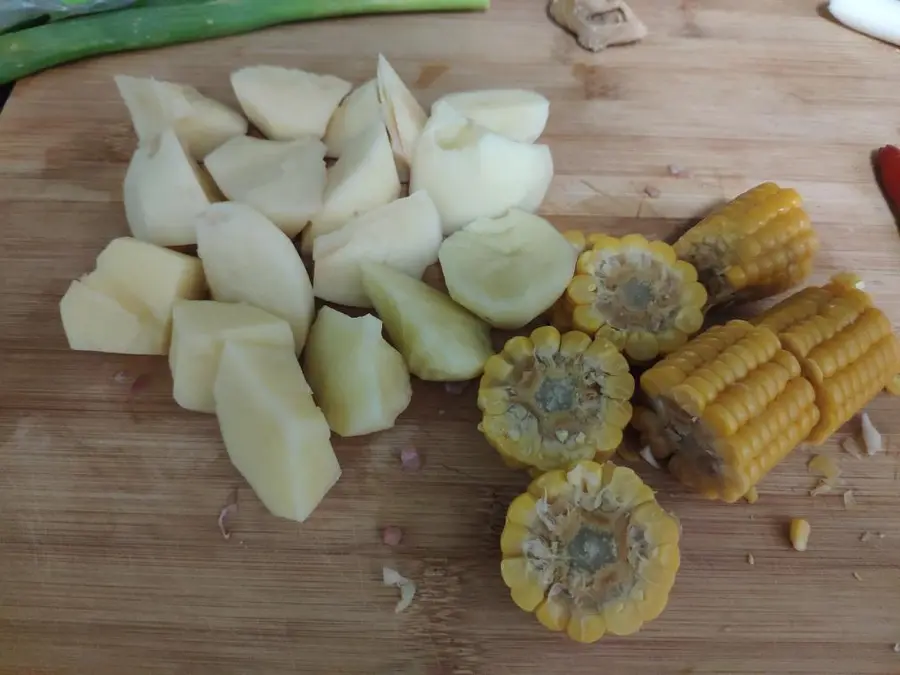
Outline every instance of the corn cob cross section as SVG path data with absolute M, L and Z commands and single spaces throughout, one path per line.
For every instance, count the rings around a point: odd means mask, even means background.
M 821 415 L 808 440 L 814 444 L 821 444 L 883 389 L 891 390 L 900 367 L 900 346 L 887 316 L 874 305 L 868 294 L 847 281 L 846 275 L 839 275 L 823 286 L 806 288 L 779 303 L 753 321 L 759 326 L 769 328 L 777 334 L 783 347 L 797 359 L 804 376 L 812 383 Z
M 794 190 L 782 188 L 772 182 L 765 182 L 744 193 L 691 228 L 676 241 L 674 248 L 678 257 L 693 264 L 708 292 L 710 306 L 767 298 L 790 289 L 808 276 L 812 270 L 813 258 L 819 247 L 819 241 L 802 206 L 801 196 Z
M 656 618 L 664 610 L 680 564 L 678 521 L 658 505 L 651 490 L 631 469 L 583 461 L 567 472 L 559 470 L 546 473 L 532 482 L 527 491 L 511 502 L 501 538 L 502 557 L 501 574 L 515 604 L 525 611 L 534 613 L 539 622 L 551 631 L 565 631 L 571 639 L 588 644 L 599 640 L 604 634 L 627 635 L 637 632 L 643 624 Z
M 641 235 L 628 235 L 619 239 L 604 235 L 583 235 L 573 232 L 566 235 L 576 250 L 584 249 L 578 259 L 575 275 L 564 294 L 551 311 L 551 321 L 561 329 L 571 328 L 609 339 L 634 362 L 646 362 L 681 345 L 702 326 L 704 317 L 702 309 L 707 299 L 706 292 L 697 279 L 697 272 L 691 264 L 677 260 L 672 246 L 660 241 L 650 242 Z
M 777 336 L 770 329 L 735 320 L 709 329 L 646 371 L 641 377 L 641 389 L 651 404 L 635 413 L 633 422 L 656 457 L 669 459 L 669 469 L 681 483 L 708 498 L 734 502 L 745 494 L 800 443 L 805 440 L 819 419 L 819 411 L 815 404 L 815 391 L 811 383 L 801 375 L 801 367 L 794 355 L 782 348 Z
M 529 337 L 519 336 L 510 339 L 499 354 L 493 356 L 486 362 L 478 393 L 478 404 L 484 415 L 479 429 L 508 464 L 515 467 L 533 467 L 542 471 L 571 467 L 581 459 L 606 459 L 614 453 L 632 414 L 630 399 L 634 391 L 634 378 L 629 372 L 627 360 L 612 343 L 603 338 L 591 338 L 578 330 L 561 334 L 555 327 L 545 326 L 534 330 Z

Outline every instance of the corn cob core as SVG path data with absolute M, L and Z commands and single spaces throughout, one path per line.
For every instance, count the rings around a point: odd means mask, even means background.
M 693 264 L 708 292 L 710 306 L 770 297 L 793 287 L 810 274 L 819 243 L 808 216 L 803 209 L 800 195 L 794 189 L 784 189 L 772 182 L 765 182 L 744 193 L 690 229 L 675 242 L 674 248 L 678 257 Z
M 597 642 L 605 633 L 627 635 L 638 631 L 645 622 L 655 619 L 664 609 L 680 563 L 678 522 L 658 505 L 652 492 L 631 469 L 583 460 L 569 471 L 550 471 L 533 481 L 527 491 L 511 502 L 501 538 L 502 559 L 501 574 L 515 604 L 526 612 L 534 612 L 539 622 L 552 631 L 566 631 L 570 638 L 583 643 Z
M 808 435 L 819 419 L 813 385 L 801 375 L 800 364 L 792 354 L 782 348 L 776 335 L 767 328 L 736 320 L 707 330 L 645 372 L 641 377 L 642 390 L 650 402 L 650 407 L 638 409 L 633 421 L 657 458 L 669 457 L 669 468 L 679 481 L 708 498 L 734 502 L 745 494 Z
M 883 389 L 894 388 L 894 379 L 900 368 L 900 345 L 885 314 L 873 306 L 871 296 L 845 281 L 846 275 L 839 275 L 823 286 L 806 288 L 779 303 L 753 321 L 776 332 L 784 348 L 798 360 L 803 374 L 812 384 L 821 416 L 807 441 L 819 445 L 858 412 Z
M 528 466 L 544 471 L 570 467 L 582 459 L 609 458 L 621 442 L 624 427 L 629 423 L 632 411 L 629 401 L 634 391 L 634 379 L 629 372 L 627 361 L 612 343 L 602 338 L 593 339 L 581 332 L 573 331 L 562 334 L 554 327 L 544 326 L 533 331 L 529 337 L 519 336 L 510 339 L 501 351 L 486 362 L 478 393 L 478 404 L 483 413 L 480 429 L 508 464 L 519 467 Z
M 625 352 L 630 359 L 637 362 L 653 360 L 659 353 L 668 353 L 682 344 L 702 326 L 706 292 L 697 279 L 696 270 L 688 263 L 676 260 L 673 248 L 661 241 L 650 242 L 640 235 L 628 235 L 620 239 L 602 235 L 590 235 L 585 242 L 586 249 L 579 256 L 575 274 L 566 292 L 550 313 L 554 324 L 563 328 L 573 327 L 588 334 L 605 337 Z M 571 232 L 568 237 L 577 250 L 579 243 Z

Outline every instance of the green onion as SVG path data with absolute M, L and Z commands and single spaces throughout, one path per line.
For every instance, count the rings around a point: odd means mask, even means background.
M 150 48 L 240 34 L 279 24 L 353 15 L 412 12 L 487 10 L 490 0 L 144 0 L 140 6 L 83 16 L 0 35 L 0 85 L 57 65 L 101 54 Z

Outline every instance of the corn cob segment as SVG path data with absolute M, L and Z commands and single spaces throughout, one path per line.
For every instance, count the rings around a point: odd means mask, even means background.
M 891 323 L 884 313 L 874 307 L 870 296 L 844 279 L 845 275 L 840 275 L 823 286 L 807 288 L 782 301 L 754 320 L 757 325 L 769 328 L 777 333 L 784 348 L 798 360 L 804 376 L 813 384 L 821 416 L 808 441 L 819 445 L 859 411 L 883 389 L 895 388 L 895 378 L 900 369 L 900 344 L 893 334 Z
M 630 421 L 632 412 L 630 399 L 634 391 L 634 377 L 629 373 L 627 360 L 612 343 L 602 338 L 593 339 L 581 332 L 573 331 L 562 334 L 554 327 L 546 326 L 534 330 L 529 337 L 517 336 L 508 341 L 501 352 L 487 360 L 478 393 L 478 404 L 483 414 L 480 430 L 508 464 L 515 467 L 532 467 L 542 471 L 571 467 L 580 460 L 597 458 L 604 460 L 611 456 L 621 442 L 624 428 Z
M 501 574 L 515 604 L 525 611 L 534 613 L 539 622 L 551 631 L 565 631 L 571 639 L 585 643 L 597 642 L 604 634 L 625 635 L 637 632 L 643 624 L 658 617 L 665 607 L 680 564 L 680 527 L 676 519 L 659 506 L 652 491 L 631 469 L 587 461 L 577 463 L 570 471 L 553 470 L 534 480 L 526 491 L 510 504 L 501 540 L 502 558 Z
M 641 378 L 642 391 L 649 399 L 649 408 L 638 408 L 633 422 L 657 459 L 669 458 L 669 469 L 681 483 L 708 498 L 734 502 L 743 496 L 800 443 L 804 441 L 819 419 L 819 411 L 815 404 L 816 393 L 811 383 L 801 375 L 801 367 L 794 355 L 782 348 L 777 337 L 770 329 L 735 320 L 707 330 L 645 372 Z
M 637 362 L 651 361 L 660 353 L 667 353 L 681 345 L 702 326 L 704 317 L 702 309 L 706 301 L 706 292 L 697 279 L 697 272 L 689 263 L 677 261 L 672 247 L 660 241 L 650 242 L 641 235 L 628 235 L 620 239 L 602 235 L 589 235 L 584 242 L 585 249 L 579 257 L 575 275 L 562 298 L 557 302 L 550 316 L 555 325 L 563 330 L 571 328 L 608 339 L 625 352 L 630 360 Z
M 691 228 L 676 241 L 674 248 L 679 258 L 694 264 L 709 296 L 709 306 L 766 298 L 790 289 L 808 276 L 812 270 L 813 258 L 819 247 L 818 238 L 802 205 L 801 197 L 794 189 L 782 189 L 775 183 L 765 182 L 744 193 Z

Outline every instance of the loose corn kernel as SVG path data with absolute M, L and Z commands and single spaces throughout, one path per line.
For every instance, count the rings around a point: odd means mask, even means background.
M 709 306 L 766 298 L 790 289 L 808 276 L 812 270 L 813 258 L 819 247 L 819 241 L 802 206 L 801 196 L 794 189 L 784 189 L 771 182 L 765 182 L 749 190 L 703 220 L 680 237 L 673 246 L 678 257 L 693 264 L 709 294 Z
M 633 423 L 656 456 L 668 456 L 670 470 L 680 482 L 708 498 L 734 502 L 751 491 L 766 474 L 805 439 L 819 418 L 813 386 L 802 375 L 796 358 L 782 348 L 772 330 L 736 320 L 707 330 L 643 373 L 640 380 L 642 393 L 650 399 L 649 409 L 640 408 Z
M 509 508 L 501 541 L 501 575 L 514 603 L 526 612 L 533 612 L 540 623 L 551 631 L 565 632 L 572 640 L 592 644 L 607 634 L 630 635 L 663 612 L 680 564 L 680 527 L 676 519 L 659 506 L 652 491 L 631 469 L 581 460 L 570 471 L 552 470 L 532 481 L 527 492 L 514 499 Z
M 541 471 L 571 467 L 580 460 L 597 458 L 603 460 L 610 458 L 621 443 L 624 429 L 632 417 L 631 397 L 635 386 L 625 358 L 612 343 L 602 337 L 592 338 L 578 330 L 562 334 L 551 325 L 534 330 L 529 337 L 517 336 L 508 341 L 501 352 L 488 359 L 479 387 L 478 404 L 483 414 L 480 430 L 508 464 L 514 467 L 529 467 Z
M 798 551 L 802 552 L 807 550 L 811 529 L 809 522 L 804 519 L 792 519 L 790 526 L 790 538 L 793 548 Z
M 784 348 L 796 357 L 804 375 L 812 384 L 816 393 L 816 404 L 820 411 L 820 419 L 807 440 L 814 444 L 821 444 L 885 388 L 890 389 L 900 368 L 900 345 L 885 314 L 874 307 L 870 296 L 842 279 L 842 274 L 823 286 L 804 289 L 780 302 L 754 320 L 757 325 L 770 328 L 777 334 Z
M 703 308 L 706 302 L 706 292 L 697 279 L 697 272 L 689 263 L 677 260 L 673 248 L 661 241 L 649 241 L 641 235 L 629 235 L 619 238 L 602 235 L 589 235 L 585 241 L 586 248 L 579 256 L 575 275 L 562 298 L 555 304 L 550 313 L 552 323 L 562 330 L 573 328 L 592 335 L 602 336 L 614 343 L 634 362 L 646 362 L 677 348 L 701 328 L 704 319 Z

